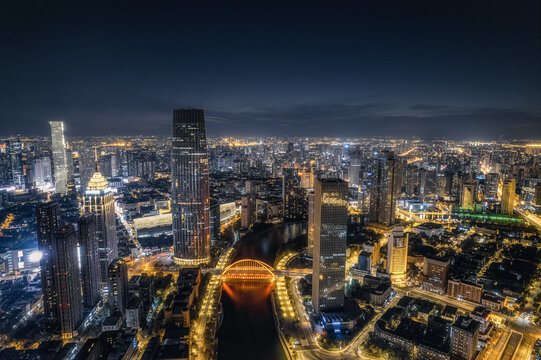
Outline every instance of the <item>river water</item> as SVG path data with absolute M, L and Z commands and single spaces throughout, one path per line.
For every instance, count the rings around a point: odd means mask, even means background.
M 275 327 L 270 296 L 271 290 L 270 285 L 258 283 L 243 283 L 231 284 L 223 283 L 222 302 L 224 314 L 223 322 L 218 332 L 218 360 L 279 360 L 286 359 Z M 260 260 L 272 266 L 278 251 L 282 244 L 301 235 L 303 230 L 301 224 L 294 223 L 277 226 L 265 231 L 253 234 L 242 240 L 238 245 L 238 251 L 234 259 L 236 261 L 243 259 L 255 259 Z

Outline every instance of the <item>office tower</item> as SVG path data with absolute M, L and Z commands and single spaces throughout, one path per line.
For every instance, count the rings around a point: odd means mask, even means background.
M 485 187 L 484 196 L 485 200 L 493 201 L 497 199 L 498 198 L 498 194 L 499 174 L 495 173 L 487 173 L 485 176 Z
M 313 275 L 312 288 L 312 302 L 316 313 L 341 310 L 344 303 L 344 292 L 347 225 L 348 213 L 346 201 L 348 186 L 344 180 L 332 178 L 334 179 L 318 179 L 315 184 L 314 221 Z
M 128 301 L 128 278 L 127 267 L 126 263 L 123 259 L 119 258 L 113 261 L 109 266 L 108 272 L 109 282 L 109 294 L 111 302 L 113 308 L 119 311 L 124 314 Z
M 95 219 L 98 242 L 98 249 L 100 262 L 101 280 L 103 286 L 107 286 L 107 272 L 109 265 L 118 255 L 116 225 L 116 217 L 114 199 L 112 191 L 108 186 L 108 182 L 101 174 L 97 168 L 96 171 L 87 186 L 82 199 L 82 210 L 83 214 L 93 214 Z
M 54 232 L 59 228 L 60 220 L 60 214 L 57 203 L 52 202 L 49 202 L 38 205 L 36 213 L 37 225 L 37 233 L 38 247 L 42 254 L 40 262 L 43 302 L 45 319 L 46 324 L 49 329 L 54 329 L 59 325 L 58 311 L 58 307 L 55 284 L 55 278 L 53 269 L 52 248 L 52 241 L 54 236 Z
M 352 150 L 350 153 L 349 179 L 349 186 L 352 187 L 359 187 L 360 183 L 359 184 L 359 179 L 361 163 L 361 151 L 359 150 Z
M 250 228 L 253 224 L 255 219 L 255 200 L 253 195 L 244 195 L 241 200 L 241 227 L 246 229 Z
M 435 292 L 439 294 L 445 294 L 447 290 L 448 280 L 448 275 L 450 264 L 449 260 L 445 260 L 440 258 L 434 257 L 425 257 L 423 270 L 422 277 L 422 289 Z
M 23 167 L 22 154 L 22 145 L 19 134 L 15 137 L 11 137 L 9 141 L 9 146 L 10 164 L 12 179 L 12 183 L 17 189 L 21 190 L 25 190 L 25 179 Z
M 462 209 L 471 210 L 469 211 L 473 210 L 475 201 L 476 193 L 476 189 L 477 185 L 475 181 L 466 181 L 462 184 L 461 191 L 460 204 Z
M 541 208 L 541 182 L 537 182 L 536 186 L 535 187 L 535 205 L 537 208 Z
M 409 234 L 404 234 L 402 225 L 397 225 L 388 236 L 387 266 L 387 272 L 391 277 L 391 282 L 400 281 L 404 279 L 406 275 L 407 269 L 408 240 Z
M 310 190 L 307 192 L 308 208 L 307 215 L 308 219 L 307 223 L 308 227 L 307 234 L 307 252 L 308 256 L 313 256 L 314 236 L 314 226 L 315 228 L 314 219 L 315 193 L 315 190 Z
M 51 138 L 53 159 L 54 169 L 54 173 L 56 192 L 60 194 L 68 194 L 68 163 L 64 134 L 63 121 L 50 121 L 51 133 Z
M 88 309 L 92 309 L 101 298 L 100 289 L 101 282 L 99 250 L 95 217 L 91 214 L 87 214 L 80 217 L 78 221 L 78 238 L 80 251 L 81 265 L 81 280 L 83 292 L 83 305 Z
M 69 339 L 77 335 L 77 329 L 83 317 L 83 312 L 81 294 L 81 285 L 78 264 L 76 235 L 74 227 L 70 224 L 58 229 L 54 234 L 52 242 L 52 254 L 55 278 L 55 286 L 58 302 L 58 311 L 62 338 Z
M 298 178 L 294 169 L 284 169 L 282 181 L 282 198 L 284 206 L 284 220 L 289 220 L 306 219 L 306 203 L 303 190 L 298 185 Z
M 52 174 L 51 163 L 49 158 L 39 158 L 41 159 L 36 159 L 32 161 L 31 170 L 32 182 L 36 188 L 37 187 L 43 186 L 47 184 L 52 183 Z
M 370 201 L 369 218 L 371 222 L 379 223 L 385 225 L 392 225 L 395 221 L 395 213 L 396 201 L 399 191 L 400 178 L 399 175 L 399 166 L 393 152 L 384 151 L 376 161 L 372 176 L 371 186 Z
M 221 226 L 220 219 L 220 205 L 218 201 L 214 199 L 210 199 L 210 224 L 211 244 L 214 245 L 219 241 L 220 237 L 220 224 Z
M 174 256 L 176 262 L 180 264 L 195 265 L 208 262 L 210 258 L 210 204 L 209 181 L 207 147 L 204 114 L 203 110 L 197 109 L 176 109 L 173 113 L 173 133 L 171 167 L 171 174 L 172 184 L 171 197 L 173 222 Z
M 463 360 L 470 360 L 474 359 L 477 353 L 479 334 L 479 322 L 468 317 L 463 316 L 459 316 L 453 324 L 451 328 L 451 340 L 450 349 L 452 358 Z
M 501 210 L 502 214 L 511 215 L 513 214 L 514 205 L 515 201 L 515 179 L 508 179 L 503 181 L 502 188 L 501 206 Z

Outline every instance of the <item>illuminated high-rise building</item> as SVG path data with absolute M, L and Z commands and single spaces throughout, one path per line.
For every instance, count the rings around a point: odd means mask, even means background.
M 344 289 L 346 254 L 347 226 L 348 213 L 346 201 L 348 186 L 346 182 L 340 179 L 333 178 L 329 179 L 318 179 L 315 183 L 313 261 L 312 302 L 317 313 L 341 310 L 344 304 Z
M 210 258 L 210 203 L 209 180 L 207 146 L 204 115 L 203 109 L 175 109 L 173 113 L 173 132 L 171 166 L 171 199 L 173 222 L 174 258 L 177 263 L 187 265 L 195 265 L 208 262 Z
M 82 210 L 83 214 L 93 214 L 96 222 L 96 230 L 98 242 L 98 248 L 100 263 L 101 278 L 102 286 L 107 286 L 107 273 L 109 265 L 118 255 L 116 224 L 116 217 L 114 199 L 112 191 L 107 182 L 97 168 L 96 171 L 88 183 L 82 199 Z
M 307 193 L 307 198 L 308 208 L 307 215 L 308 219 L 307 223 L 308 227 L 307 234 L 307 253 L 309 256 L 313 256 L 314 238 L 314 226 L 315 228 L 314 219 L 315 193 L 315 190 L 309 190 Z
M 515 179 L 508 179 L 503 181 L 502 188 L 501 206 L 501 210 L 502 214 L 511 215 L 513 214 L 513 212 L 515 201 Z
M 17 189 L 25 190 L 25 179 L 23 166 L 22 155 L 22 143 L 19 135 L 10 138 L 9 143 L 9 151 L 11 167 L 12 183 Z
M 349 186 L 358 188 L 360 184 L 359 179 L 360 179 L 361 161 L 361 156 L 362 154 L 360 150 L 352 150 L 350 153 L 349 177 Z
M 54 169 L 54 173 L 56 192 L 60 194 L 66 194 L 68 191 L 68 166 L 64 134 L 63 121 L 50 121 L 51 133 L 51 139 Z
M 372 176 L 370 198 L 369 218 L 371 222 L 387 225 L 392 225 L 395 221 L 395 212 L 396 202 L 399 192 L 400 183 L 399 168 L 399 164 L 395 157 L 393 152 L 388 151 L 384 151 L 376 161 Z
M 408 239 L 409 234 L 404 234 L 402 225 L 397 225 L 388 236 L 387 266 L 387 273 L 390 275 L 393 282 L 402 280 L 406 277 L 407 267 Z
M 58 310 L 58 305 L 56 293 L 54 272 L 52 254 L 52 243 L 55 231 L 59 228 L 60 222 L 60 214 L 58 206 L 55 202 L 47 202 L 39 205 L 36 212 L 37 226 L 37 233 L 38 247 L 42 254 L 40 262 L 43 302 L 45 322 L 49 329 L 54 329 L 59 325 Z
M 498 197 L 498 192 L 499 174 L 497 173 L 487 173 L 485 176 L 485 187 L 484 196 L 485 200 L 493 201 L 497 199 Z
M 460 204 L 461 208 L 468 210 L 473 210 L 475 201 L 476 193 L 476 189 L 477 185 L 475 181 L 465 181 L 462 185 L 461 189 Z
M 31 169 L 32 182 L 36 188 L 37 187 L 52 183 L 52 176 L 51 163 L 49 158 L 42 158 L 38 159 L 34 159 L 32 162 Z
M 78 238 L 80 250 L 81 264 L 81 280 L 83 291 L 83 304 L 88 309 L 92 309 L 101 298 L 100 287 L 101 280 L 100 269 L 100 265 L 98 241 L 95 217 L 91 214 L 87 214 L 80 217 L 78 221 Z
M 126 263 L 123 259 L 119 258 L 113 261 L 109 266 L 108 272 L 109 282 L 109 294 L 111 302 L 113 308 L 119 311 L 124 314 L 128 301 L 128 278 L 127 267 Z
M 535 207 L 537 208 L 541 208 L 541 182 L 538 182 L 535 187 Z
M 289 220 L 306 219 L 306 202 L 304 196 L 304 191 L 299 186 L 299 181 L 296 171 L 293 169 L 284 169 L 282 181 L 282 196 L 284 207 L 284 219 Z
M 62 338 L 69 339 L 77 335 L 77 328 L 81 322 L 83 317 L 83 312 L 81 294 L 81 285 L 78 265 L 77 246 L 77 241 L 74 227 L 70 224 L 59 229 L 54 233 L 52 243 L 52 256 L 54 269 L 55 285 L 56 293 L 58 301 L 58 312 L 60 323 L 60 327 Z

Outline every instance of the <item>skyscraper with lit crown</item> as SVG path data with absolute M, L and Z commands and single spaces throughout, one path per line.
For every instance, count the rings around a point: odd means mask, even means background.
M 96 225 L 96 232 L 98 240 L 98 248 L 100 264 L 100 270 L 102 286 L 107 286 L 108 278 L 108 270 L 109 266 L 118 255 L 118 250 L 116 228 L 116 217 L 113 193 L 106 180 L 97 168 L 86 188 L 82 201 L 82 212 L 86 214 L 94 214 Z
M 185 265 L 195 265 L 208 262 L 210 258 L 210 203 L 209 180 L 207 146 L 204 115 L 203 109 L 174 109 L 173 114 L 173 132 L 171 166 L 171 177 L 172 181 L 171 198 L 173 220 L 174 258 L 177 263 Z

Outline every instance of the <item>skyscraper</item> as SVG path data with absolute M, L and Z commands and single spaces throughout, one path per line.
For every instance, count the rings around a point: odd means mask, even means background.
M 32 162 L 31 168 L 32 182 L 36 188 L 37 187 L 42 186 L 49 183 L 52 183 L 52 176 L 51 163 L 49 158 L 41 158 L 39 159 L 34 159 Z
M 284 207 L 284 220 L 293 220 L 306 218 L 306 203 L 304 197 L 303 190 L 299 187 L 297 174 L 296 174 L 294 169 L 284 169 L 282 183 L 282 195 Z
M 16 136 L 10 138 L 9 143 L 9 151 L 11 167 L 12 183 L 17 189 L 25 189 L 25 180 L 23 167 L 22 154 L 22 145 L 19 134 Z
M 344 302 L 344 288 L 346 253 L 347 224 L 348 214 L 346 199 L 348 188 L 347 183 L 340 179 L 318 179 L 315 185 L 314 222 L 313 269 L 312 294 L 312 301 L 314 308 L 317 313 L 342 309 Z
M 188 265 L 195 265 L 208 262 L 210 258 L 210 201 L 208 163 L 207 147 L 204 114 L 203 110 L 197 109 L 175 109 L 173 113 L 173 133 L 171 167 L 171 176 L 172 182 L 171 197 L 173 222 L 174 258 L 177 263 Z
M 68 192 L 69 173 L 68 158 L 66 152 L 66 148 L 64 136 L 63 121 L 50 121 L 51 133 L 51 137 L 55 182 L 56 192 L 60 194 L 67 194 Z
M 307 193 L 307 198 L 308 208 L 307 215 L 308 219 L 307 223 L 308 227 L 307 234 L 307 253 L 309 256 L 313 256 L 314 238 L 314 226 L 315 228 L 314 219 L 315 193 L 315 190 L 309 190 Z
M 59 228 L 60 220 L 60 215 L 58 205 L 54 202 L 47 202 L 39 205 L 36 212 L 37 224 L 37 230 L 38 248 L 42 253 L 42 257 L 40 261 L 43 301 L 45 320 L 46 324 L 49 329 L 54 329 L 59 325 L 58 311 L 58 307 L 53 266 L 52 251 L 52 243 L 55 231 Z
M 90 309 L 94 307 L 101 297 L 100 292 L 100 284 L 101 280 L 100 269 L 100 261 L 98 247 L 98 242 L 95 217 L 91 214 L 87 214 L 80 217 L 78 221 L 78 238 L 80 250 L 81 264 L 81 280 L 83 291 L 83 303 L 86 308 Z
M 460 202 L 461 208 L 469 210 L 473 210 L 476 194 L 476 189 L 477 185 L 475 181 L 466 181 L 462 184 L 461 191 L 461 200 Z
M 351 150 L 350 154 L 349 177 L 349 186 L 358 188 L 360 184 L 359 182 L 359 178 L 361 166 L 361 155 L 362 155 L 360 150 Z
M 60 327 L 62 338 L 67 339 L 77 335 L 77 328 L 83 317 L 83 312 L 81 294 L 81 284 L 78 266 L 77 249 L 77 241 L 74 227 L 70 224 L 58 229 L 54 234 L 52 244 L 52 254 L 54 270 L 55 286 L 58 302 L 58 311 L 60 322 Z
M 123 259 L 119 258 L 113 261 L 109 266 L 108 272 L 109 290 L 109 294 L 111 302 L 113 308 L 119 311 L 124 314 L 128 301 L 128 278 L 127 267 L 126 263 Z
M 370 221 L 386 225 L 392 225 L 395 221 L 395 213 L 396 201 L 399 191 L 400 180 L 399 173 L 399 165 L 392 152 L 388 151 L 384 151 L 376 161 L 372 176 L 371 187 L 370 202 L 369 217 Z
M 515 201 L 515 179 L 508 179 L 503 181 L 502 188 L 501 206 L 501 210 L 502 214 L 511 215 L 513 214 L 514 205 Z
M 114 205 L 114 199 L 112 191 L 108 186 L 108 182 L 101 174 L 97 168 L 96 171 L 90 180 L 84 193 L 82 208 L 83 214 L 93 214 L 95 219 L 98 245 L 102 286 L 106 286 L 108 277 L 107 274 L 109 265 L 118 255 L 116 224 L 116 215 Z
M 407 267 L 408 240 L 409 234 L 404 234 L 402 225 L 397 225 L 388 236 L 387 268 L 387 273 L 391 276 L 391 280 L 394 281 L 401 280 L 405 278 Z

